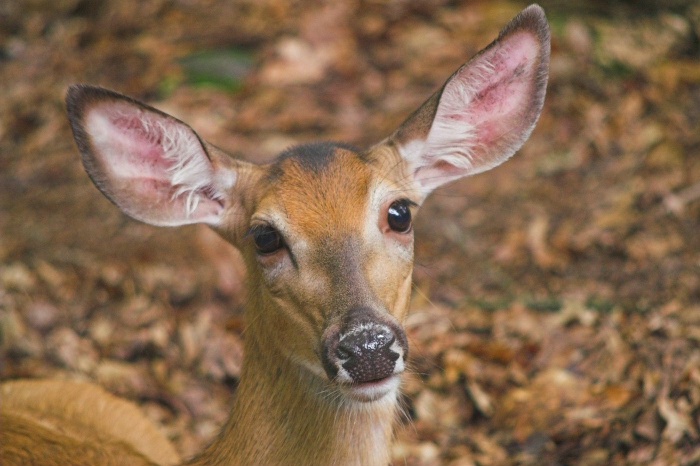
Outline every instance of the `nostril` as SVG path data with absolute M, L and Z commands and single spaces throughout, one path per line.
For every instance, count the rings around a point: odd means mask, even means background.
M 337 348 L 336 352 L 336 356 L 341 360 L 346 360 L 350 358 L 351 356 L 351 352 L 347 349 L 342 346 L 341 346 Z
M 388 359 L 392 361 L 393 362 L 397 361 L 401 355 L 398 353 L 393 351 L 389 351 L 387 355 Z

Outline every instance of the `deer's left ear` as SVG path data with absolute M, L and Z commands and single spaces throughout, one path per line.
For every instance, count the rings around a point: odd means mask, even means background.
M 493 168 L 511 157 L 529 137 L 542 110 L 546 89 L 550 49 L 549 29 L 544 12 L 538 5 L 531 5 L 514 18 L 501 32 L 498 38 L 453 74 L 441 89 L 413 114 L 405 122 L 387 141 L 397 147 L 417 185 L 425 197 L 441 184 Z

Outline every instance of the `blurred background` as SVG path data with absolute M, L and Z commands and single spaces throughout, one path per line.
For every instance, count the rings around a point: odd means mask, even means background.
M 543 1 L 553 32 L 550 84 L 544 112 L 532 137 L 516 157 L 498 169 L 442 188 L 429 199 L 417 218 L 413 311 L 406 323 L 413 356 L 403 399 L 405 411 L 393 450 L 394 465 L 687 465 L 700 464 L 700 4 L 692 1 L 554 1 Z M 0 4 L 0 378 L 57 377 L 93 380 L 138 404 L 163 427 L 185 457 L 201 449 L 224 422 L 240 375 L 244 321 L 245 272 L 235 251 L 204 228 L 156 229 L 128 219 L 98 193 L 84 173 L 66 120 L 63 99 L 67 86 L 79 82 L 97 84 L 134 96 L 189 123 L 201 136 L 236 156 L 263 163 L 291 145 L 315 139 L 343 140 L 365 147 L 387 136 L 459 66 L 497 36 L 499 30 L 527 3 L 504 1 L 337 0 L 308 2 L 275 0 L 19 0 Z

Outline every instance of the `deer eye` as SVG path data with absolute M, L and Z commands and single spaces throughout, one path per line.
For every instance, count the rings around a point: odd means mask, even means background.
M 265 255 L 274 253 L 284 246 L 284 242 L 280 233 L 276 229 L 269 225 L 260 225 L 252 227 L 251 232 L 256 250 L 260 254 Z
M 407 233 L 411 231 L 412 227 L 412 219 L 410 207 L 411 202 L 407 200 L 403 199 L 395 201 L 391 204 L 388 210 L 387 217 L 388 224 L 391 229 L 392 230 L 399 233 Z

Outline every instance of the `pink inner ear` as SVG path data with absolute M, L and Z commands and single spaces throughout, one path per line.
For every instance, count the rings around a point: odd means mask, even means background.
M 533 90 L 533 62 L 536 58 L 539 50 L 539 44 L 533 36 L 527 33 L 519 33 L 510 38 L 493 57 L 490 63 L 493 68 L 493 72 L 485 82 L 473 84 L 477 90 L 470 105 L 468 122 L 478 127 L 476 143 L 480 145 L 490 146 L 508 132 L 519 127 L 529 110 L 528 106 Z
M 111 172 L 111 176 L 122 178 L 152 178 L 161 182 L 170 181 L 173 161 L 166 158 L 165 149 L 163 143 L 164 122 L 158 121 L 141 111 L 115 104 L 107 108 L 97 108 L 88 114 L 88 125 L 91 131 L 93 145 L 101 153 L 104 166 Z
M 456 178 L 477 173 L 492 168 L 511 156 L 529 134 L 539 109 L 533 106 L 538 59 L 542 49 L 538 40 L 531 32 L 522 31 L 511 34 L 482 53 L 458 71 L 445 86 L 427 141 L 427 146 L 423 152 L 427 166 L 417 168 L 422 171 L 423 183 L 426 187 L 433 187 Z

